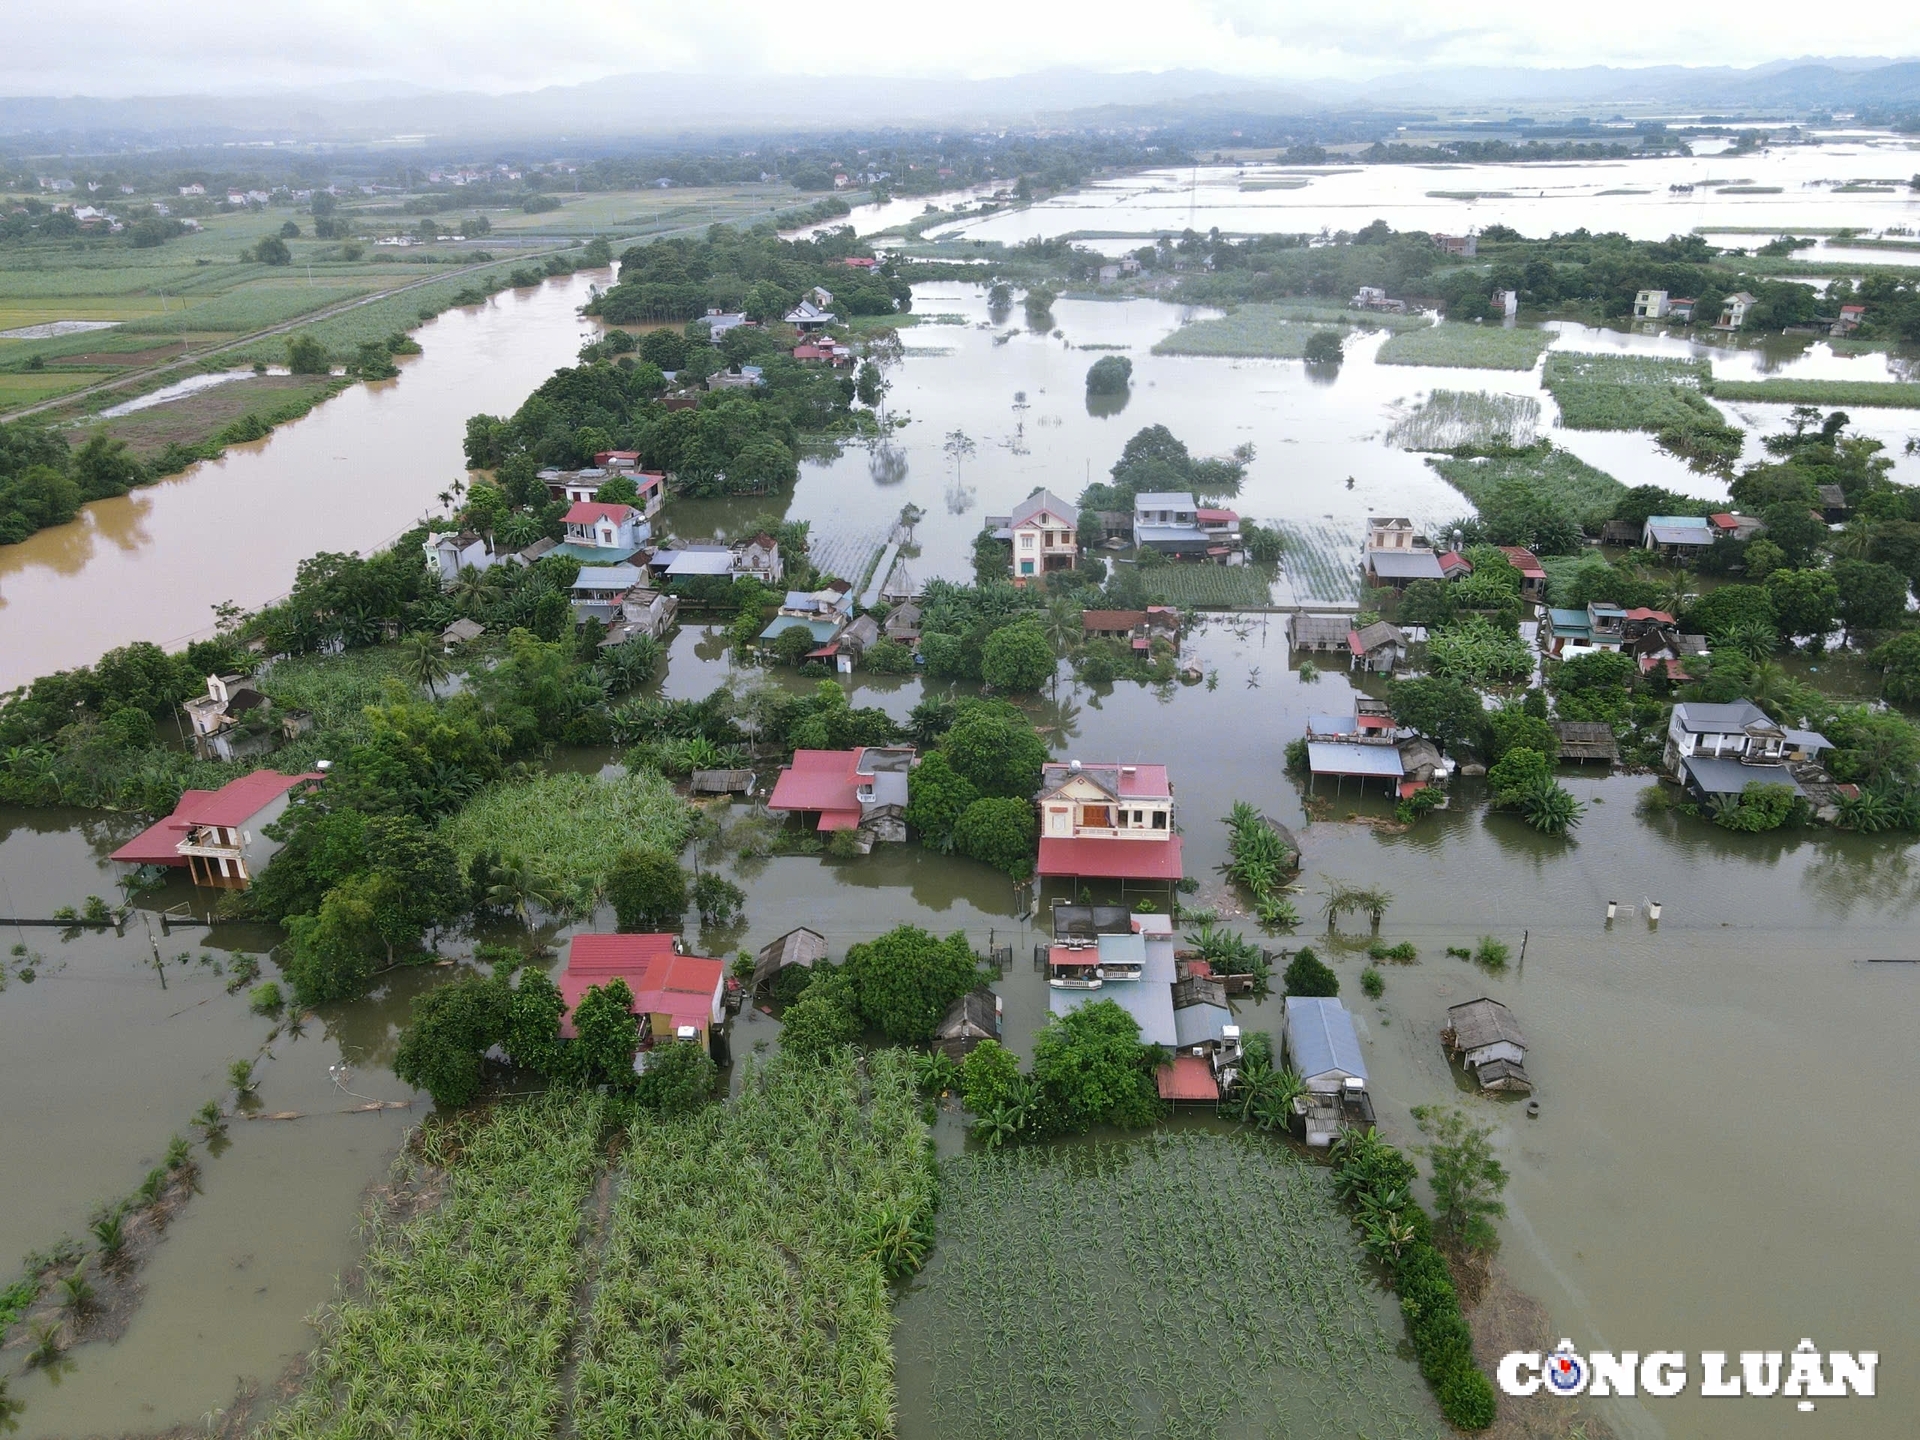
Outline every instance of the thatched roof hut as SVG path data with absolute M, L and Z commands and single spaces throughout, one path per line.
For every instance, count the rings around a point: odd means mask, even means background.
M 787 968 L 794 965 L 809 967 L 827 958 L 828 948 L 825 937 L 807 927 L 799 927 L 780 936 L 759 951 L 752 979 L 756 990 Z

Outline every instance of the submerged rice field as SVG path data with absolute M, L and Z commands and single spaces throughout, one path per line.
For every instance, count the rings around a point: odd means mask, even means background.
M 1445 1433 L 1411 1362 L 1398 1356 L 1404 1331 L 1392 1297 L 1376 1286 L 1332 1192 L 1330 1175 L 1270 1141 L 1189 1130 L 1162 1131 L 1140 1140 L 966 1153 L 942 1164 L 939 1242 L 923 1280 L 903 1306 L 902 1360 L 926 1391 L 917 1433 L 941 1440 L 1076 1440 L 1130 1435 L 1180 1437 L 1436 1437 Z
M 1518 448 L 1531 445 L 1536 438 L 1540 416 L 1540 402 L 1532 396 L 1436 389 L 1426 399 L 1392 425 L 1386 435 L 1387 444 L 1413 451 L 1448 451 L 1463 447 L 1504 446 Z
M 1361 583 L 1358 562 L 1361 537 L 1354 525 L 1328 521 L 1280 521 L 1277 526 L 1282 536 L 1282 565 L 1297 604 L 1341 604 L 1359 601 Z

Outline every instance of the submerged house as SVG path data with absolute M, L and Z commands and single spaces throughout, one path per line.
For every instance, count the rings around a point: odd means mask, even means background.
M 794 966 L 811 969 L 814 964 L 827 958 L 829 952 L 826 938 L 810 928 L 798 927 L 775 939 L 758 952 L 752 976 L 752 985 L 757 990 L 771 981 L 783 971 Z
M 1037 875 L 1042 879 L 1116 879 L 1122 882 L 1136 881 L 1171 887 L 1183 874 L 1182 843 L 1174 828 L 1172 790 L 1165 766 L 1070 760 L 1044 764 L 1037 802 L 1041 816 Z
M 1295 1107 L 1302 1120 L 1306 1144 L 1316 1147 L 1328 1145 L 1346 1125 L 1372 1125 L 1373 1112 L 1367 1090 L 1368 1076 L 1351 1015 L 1337 998 L 1287 996 L 1282 1034 L 1287 1061 L 1305 1083 L 1307 1094 Z
M 1349 669 L 1360 669 L 1379 674 L 1391 674 L 1398 663 L 1405 659 L 1407 644 L 1405 633 L 1391 622 L 1381 620 L 1348 632 Z
M 190 698 L 181 704 L 191 723 L 196 755 L 202 759 L 230 760 L 270 750 L 281 739 L 292 739 L 312 728 L 312 717 L 306 710 L 288 709 L 275 712 L 272 699 L 254 687 L 250 676 L 236 675 L 208 675 L 206 695 Z
M 1201 523 L 1200 510 L 1193 495 L 1187 492 L 1142 492 L 1135 496 L 1133 519 L 1134 542 L 1138 548 L 1155 550 L 1165 555 L 1197 557 L 1205 555 L 1221 542 Z
M 770 812 L 814 817 L 814 828 L 820 832 L 868 829 L 876 840 L 903 841 L 905 836 L 904 812 L 908 802 L 908 778 L 916 753 L 911 747 L 863 747 L 843 751 L 796 750 L 791 763 L 783 768 L 766 805 Z
M 1178 977 L 1171 917 L 1165 914 L 1130 915 L 1126 932 L 1098 934 L 1090 939 L 1058 935 L 1045 954 L 1050 1015 L 1061 1016 L 1094 1001 L 1112 1000 L 1138 1022 L 1141 1042 L 1175 1049 L 1178 1042 L 1173 996 Z
M 195 886 L 243 890 L 264 870 L 283 844 L 264 833 L 308 787 L 325 779 L 321 773 L 287 775 L 260 769 L 227 783 L 217 791 L 185 790 L 173 812 L 113 852 L 110 858 L 119 863 L 185 868 Z
M 1649 516 L 1642 527 L 1642 548 L 1654 550 L 1669 558 L 1697 555 L 1711 548 L 1718 536 L 1706 518 L 1698 516 Z
M 664 1041 L 681 1040 L 696 1043 L 717 1059 L 724 1059 L 720 1032 L 724 1019 L 725 962 L 680 953 L 678 936 L 663 934 L 580 934 L 570 939 L 566 965 L 557 982 L 565 1007 L 561 1022 L 562 1039 L 575 1039 L 571 1016 L 590 988 L 602 987 L 617 979 L 624 981 L 633 997 L 632 1013 L 639 1019 L 640 1054 Z
M 1313 652 L 1349 652 L 1354 616 L 1345 613 L 1319 614 L 1297 611 L 1288 616 L 1288 639 L 1290 649 Z
M 1049 573 L 1077 568 L 1079 510 L 1043 488 L 1019 503 L 1007 517 L 987 517 L 985 524 L 994 537 L 1011 545 L 1010 569 L 1016 585 Z
M 1802 796 L 1806 794 L 1789 767 L 1790 749 L 1811 755 L 1829 743 L 1815 732 L 1789 732 L 1748 700 L 1727 703 L 1681 702 L 1673 706 L 1664 758 L 1667 768 L 1698 801 L 1737 796 L 1751 783 L 1786 785 Z
M 1527 1044 L 1509 1009 L 1500 1002 L 1485 997 L 1449 1007 L 1447 1025 L 1440 1036 L 1450 1058 L 1458 1058 L 1474 1075 L 1483 1090 L 1528 1092 L 1534 1087 L 1523 1066 Z
M 983 1039 L 998 1040 L 1001 1034 L 1002 1004 L 1000 997 L 986 986 L 980 986 L 955 1001 L 934 1028 L 930 1047 L 957 1061 L 963 1060 Z
M 643 514 L 632 506 L 588 501 L 573 504 L 563 517 L 566 539 L 555 551 L 589 563 L 619 563 L 629 559 L 652 537 L 651 525 Z

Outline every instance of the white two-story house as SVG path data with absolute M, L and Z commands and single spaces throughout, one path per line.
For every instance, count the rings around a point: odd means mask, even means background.
M 612 562 L 627 559 L 651 538 L 651 526 L 643 514 L 632 506 L 587 501 L 573 504 L 565 515 L 566 543 L 577 558 L 590 558 L 580 553 L 586 551 L 600 552 L 594 558 Z
M 1664 757 L 1667 768 L 1697 799 L 1739 795 L 1748 783 L 1780 784 L 1802 791 L 1787 763 L 1828 747 L 1829 742 L 1815 732 L 1791 730 L 1775 722 L 1749 700 L 1726 703 L 1680 702 L 1673 707 Z
M 1038 873 L 1041 877 L 1177 882 L 1182 873 L 1181 842 L 1175 831 L 1172 790 L 1165 766 L 1112 763 L 1084 763 L 1077 760 L 1044 764 L 1039 795 L 1040 829 Z
M 1010 567 L 1016 585 L 1050 572 L 1072 570 L 1077 567 L 1079 511 L 1044 488 L 1021 502 L 1007 518 L 988 520 L 998 538 L 1008 539 L 1012 548 Z

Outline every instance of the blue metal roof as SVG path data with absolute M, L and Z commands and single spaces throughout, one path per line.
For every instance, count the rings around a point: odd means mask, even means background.
M 1337 998 L 1290 996 L 1286 998 L 1286 1035 L 1289 1057 L 1296 1073 L 1309 1080 L 1336 1072 L 1366 1080 L 1367 1073 L 1351 1015 Z
M 1111 999 L 1139 1023 L 1141 1042 L 1175 1048 L 1178 1042 L 1171 986 L 1144 979 L 1138 981 L 1118 981 L 1107 983 L 1097 990 L 1049 988 L 1049 1012 L 1055 1016 L 1064 1015 L 1082 1006 Z
M 1309 768 L 1313 773 L 1399 779 L 1405 772 L 1397 746 L 1308 741 Z

